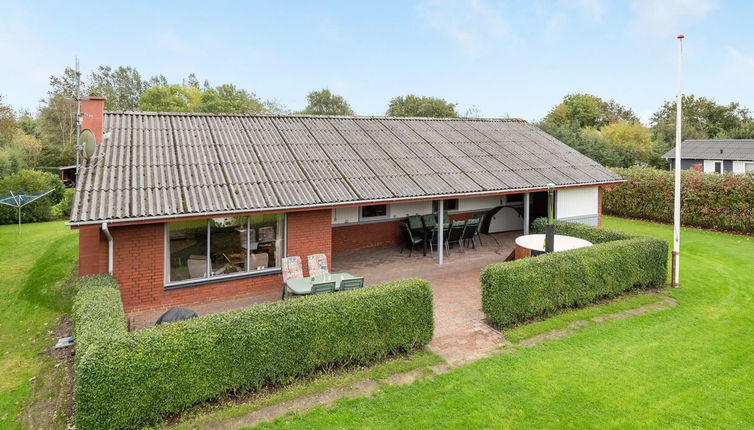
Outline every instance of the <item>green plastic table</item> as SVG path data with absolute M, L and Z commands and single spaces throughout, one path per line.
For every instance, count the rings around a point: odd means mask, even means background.
M 340 289 L 340 284 L 342 280 L 356 278 L 356 277 L 348 273 L 329 273 L 326 274 L 315 276 L 313 282 L 311 277 L 307 277 L 296 279 L 290 279 L 285 282 L 286 291 L 296 295 L 305 295 L 310 294 L 313 283 L 328 282 L 334 281 L 336 291 Z

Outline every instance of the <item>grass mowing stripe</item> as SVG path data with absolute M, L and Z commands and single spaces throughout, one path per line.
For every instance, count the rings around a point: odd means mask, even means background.
M 593 326 L 572 336 L 480 360 L 429 380 L 402 387 L 390 387 L 370 399 L 350 399 L 331 409 L 319 408 L 307 414 L 289 416 L 259 426 L 265 428 L 420 428 L 424 427 L 463 428 L 477 427 L 516 428 L 754 428 L 754 343 L 750 340 L 754 323 L 754 272 L 751 261 L 754 250 L 754 238 L 692 229 L 682 229 L 681 287 L 667 292 L 678 301 L 678 306 L 659 312 Z M 603 217 L 605 227 L 671 240 L 672 226 L 607 217 Z

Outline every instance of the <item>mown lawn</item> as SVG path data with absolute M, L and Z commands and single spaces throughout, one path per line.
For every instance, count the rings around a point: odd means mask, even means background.
M 682 247 L 682 288 L 667 292 L 680 302 L 677 307 L 656 313 L 593 326 L 570 337 L 482 360 L 429 380 L 402 387 L 387 387 L 374 398 L 347 400 L 334 409 L 319 408 L 308 414 L 285 417 L 263 427 L 310 428 L 575 428 L 754 428 L 754 238 L 684 228 Z M 673 232 L 670 226 L 606 217 L 605 227 L 664 238 L 670 241 Z
M 52 332 L 58 323 L 61 315 L 69 307 L 70 297 L 63 293 L 63 287 L 74 269 L 78 256 L 78 236 L 61 222 L 24 224 L 20 235 L 16 225 L 0 225 L 0 376 L 0 428 L 21 428 L 15 420 L 31 393 L 32 387 L 31 378 L 52 367 L 53 359 L 41 353 L 52 343 Z

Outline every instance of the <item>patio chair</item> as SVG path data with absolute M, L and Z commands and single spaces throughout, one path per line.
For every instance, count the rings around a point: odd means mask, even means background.
M 483 245 L 481 237 L 481 228 L 484 218 L 485 214 L 483 213 L 478 213 L 474 214 L 473 219 L 478 219 L 479 223 L 476 230 L 475 237 L 478 238 L 480 246 L 484 246 Z
M 359 278 L 343 279 L 340 283 L 340 287 L 339 291 L 348 291 L 358 289 L 364 287 L 364 277 Z
M 400 227 L 404 236 L 406 243 L 406 247 L 410 250 L 409 257 L 411 256 L 415 246 L 424 243 L 424 237 L 415 237 L 412 231 L 406 223 L 400 223 Z M 402 247 L 400 252 L 402 253 L 404 249 Z
M 426 229 L 431 229 L 435 227 L 436 227 L 437 223 L 436 218 L 434 214 L 426 214 L 422 216 L 422 221 Z
M 465 227 L 466 221 L 454 221 L 450 227 L 446 236 L 445 245 L 449 255 L 452 243 L 458 243 L 463 253 L 463 245 L 462 240 L 463 234 Z
M 431 232 L 427 239 L 430 248 L 431 256 L 434 257 L 434 246 L 437 244 L 439 232 L 437 226 L 431 230 Z M 445 224 L 443 228 L 443 235 L 444 241 L 447 239 L 449 230 L 449 224 Z
M 335 292 L 335 285 L 336 285 L 335 281 L 328 281 L 326 282 L 314 283 L 311 290 L 310 294 L 315 295 L 326 294 Z
M 423 225 L 421 217 L 417 214 L 418 215 L 409 215 L 407 218 L 410 229 L 414 231 L 419 231 L 423 230 Z
M 303 269 L 302 264 L 301 257 L 297 256 L 290 257 L 282 258 L 282 266 L 283 288 L 282 299 L 284 300 L 287 296 L 287 289 L 285 285 L 285 282 L 291 279 L 299 279 L 303 278 Z
M 480 224 L 479 219 L 469 219 L 466 223 L 463 233 L 462 238 L 462 242 L 466 248 L 470 241 L 474 249 L 476 249 L 475 236 L 477 235 Z
M 318 254 L 314 254 L 307 257 L 308 264 L 308 268 L 309 276 L 316 276 L 323 275 L 328 273 L 328 266 L 326 254 L 320 253 Z

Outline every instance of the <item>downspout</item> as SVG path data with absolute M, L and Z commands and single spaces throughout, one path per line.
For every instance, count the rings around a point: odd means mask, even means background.
M 106 222 L 102 224 L 101 228 L 106 237 L 108 241 L 108 272 L 111 276 L 113 273 L 113 238 L 109 230 Z

